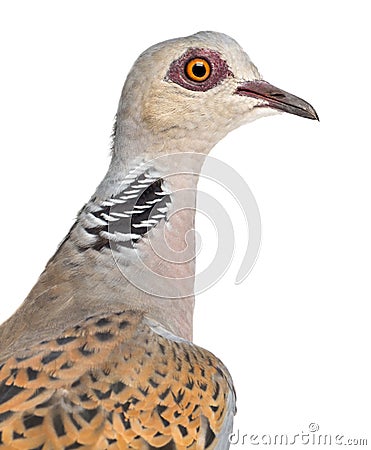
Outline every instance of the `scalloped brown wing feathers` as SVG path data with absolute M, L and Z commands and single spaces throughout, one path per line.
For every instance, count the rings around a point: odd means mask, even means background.
M 45 341 L 19 354 L 12 356 L 0 366 L 0 449 L 7 449 L 149 449 L 153 448 L 176 449 L 192 449 L 216 448 L 220 432 L 232 406 L 229 400 L 233 394 L 229 376 L 221 362 L 211 353 L 183 340 L 172 340 L 153 331 L 141 312 L 128 312 L 91 317 L 70 328 L 57 338 Z

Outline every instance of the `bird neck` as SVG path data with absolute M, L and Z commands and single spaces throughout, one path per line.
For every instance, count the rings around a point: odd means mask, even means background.
M 173 333 L 187 339 L 192 339 L 195 269 L 195 220 L 197 185 L 200 171 L 205 158 L 204 154 L 185 153 L 179 142 L 168 138 L 161 140 L 157 138 L 143 140 L 144 133 L 121 140 L 116 137 L 115 146 L 109 170 L 89 202 L 80 212 L 77 222 L 42 276 L 39 292 L 48 282 L 48 278 L 55 279 L 62 271 L 69 281 L 64 284 L 66 302 L 76 308 L 83 309 L 91 314 L 104 310 L 133 309 L 143 311 Z M 138 157 L 130 157 L 138 145 L 144 146 Z M 182 153 L 170 153 L 169 148 L 179 148 Z

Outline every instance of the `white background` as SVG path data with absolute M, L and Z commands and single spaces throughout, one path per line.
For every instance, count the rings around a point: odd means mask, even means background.
M 256 266 L 242 286 L 234 284 L 246 241 L 241 215 L 236 204 L 225 204 L 236 225 L 237 253 L 229 271 L 220 283 L 199 297 L 195 320 L 195 342 L 217 354 L 231 370 L 239 399 L 236 426 L 243 433 L 299 433 L 315 421 L 322 432 L 371 439 L 370 394 L 370 332 L 371 178 L 370 113 L 371 93 L 369 13 L 366 2 L 230 1 L 135 2 L 91 1 L 14 1 L 0 4 L 1 68 L 0 72 L 1 246 L 1 321 L 11 314 L 28 293 L 45 264 L 69 228 L 79 208 L 87 200 L 105 172 L 109 161 L 109 135 L 124 78 L 138 54 L 155 42 L 205 29 L 220 30 L 234 37 L 244 47 L 268 81 L 313 103 L 322 121 L 318 123 L 287 115 L 266 118 L 235 131 L 215 147 L 211 154 L 235 168 L 246 179 L 259 205 L 263 226 L 262 248 Z M 199 219 L 199 233 L 209 229 L 206 221 Z M 201 260 L 208 260 L 206 240 Z

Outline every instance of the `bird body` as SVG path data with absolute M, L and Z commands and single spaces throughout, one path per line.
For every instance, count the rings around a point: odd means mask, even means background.
M 92 197 L 79 213 L 75 223 L 22 305 L 0 328 L 0 449 L 146 449 L 161 448 L 167 450 L 196 449 L 227 449 L 235 411 L 235 393 L 230 375 L 220 360 L 192 342 L 192 322 L 194 303 L 195 252 L 194 224 L 198 176 L 205 158 L 211 148 L 231 130 L 252 120 L 281 110 L 316 120 L 316 113 L 308 103 L 264 82 L 248 57 L 234 40 L 220 33 L 202 32 L 194 35 L 157 44 L 142 54 L 135 63 L 124 85 L 116 117 L 111 163 L 108 172 Z

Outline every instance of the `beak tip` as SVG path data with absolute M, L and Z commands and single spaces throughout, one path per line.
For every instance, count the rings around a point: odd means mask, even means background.
M 315 109 L 311 106 L 310 110 L 308 111 L 310 115 L 309 119 L 315 120 L 319 122 L 320 120 L 318 115 Z

